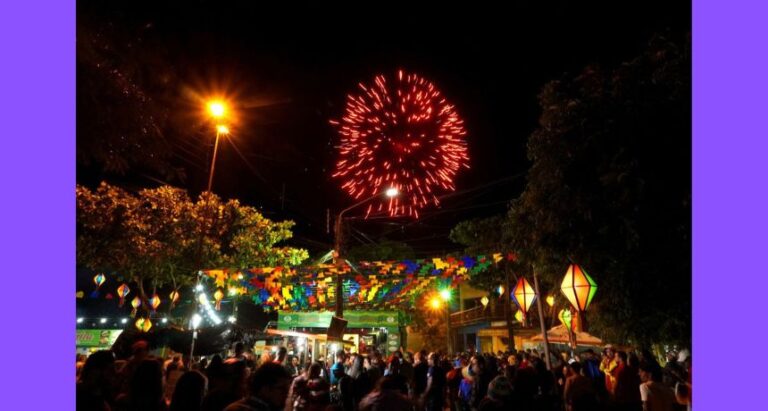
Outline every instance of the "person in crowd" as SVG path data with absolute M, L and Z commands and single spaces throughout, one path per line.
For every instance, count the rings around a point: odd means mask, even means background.
M 667 361 L 662 371 L 663 376 L 662 380 L 664 384 L 670 387 L 675 387 L 680 382 L 684 382 L 686 379 L 684 368 L 678 361 L 678 354 L 675 352 L 669 352 L 667 355 Z
M 380 366 L 380 357 L 377 352 L 373 351 L 369 355 L 365 360 L 366 364 L 365 369 L 368 376 L 368 380 L 373 388 L 378 384 L 378 380 L 383 376 L 383 370 Z
M 291 368 L 287 369 L 291 375 L 291 377 L 297 377 L 301 372 L 301 367 L 300 360 L 299 356 L 293 356 L 291 357 L 290 362 L 290 367 Z
M 133 374 L 129 382 L 129 387 L 127 392 L 120 395 L 116 400 L 116 409 L 122 411 L 162 411 L 167 410 L 164 394 L 162 364 L 159 360 L 150 358 L 144 358 L 135 369 Z
M 662 376 L 657 365 L 650 362 L 642 362 L 639 366 L 639 375 L 641 382 L 639 388 L 643 411 L 674 411 L 675 407 L 675 396 L 673 390 L 661 382 Z M 647 358 L 646 354 L 643 358 Z
M 503 411 L 515 409 L 513 398 L 513 387 L 511 382 L 505 375 L 500 375 L 493 379 L 489 385 L 487 395 L 480 403 L 478 407 L 478 411 Z
M 605 388 L 608 393 L 613 393 L 613 387 L 615 383 L 615 377 L 613 373 L 615 369 L 618 365 L 617 361 L 615 357 L 615 352 L 613 346 L 609 344 L 605 348 L 603 352 L 603 357 L 600 366 L 600 370 L 605 376 Z
M 244 361 L 246 358 L 244 352 L 245 354 L 245 346 L 243 342 L 238 341 L 234 344 L 233 351 L 233 355 L 228 358 L 233 359 L 235 359 Z
M 128 391 L 130 382 L 133 374 L 140 363 L 149 356 L 149 346 L 147 341 L 143 340 L 138 340 L 132 344 L 131 349 L 132 355 L 128 360 L 118 377 L 120 381 L 120 392 L 123 393 Z
M 476 410 L 482 400 L 486 396 L 489 384 L 492 379 L 492 375 L 487 368 L 487 364 L 483 355 L 477 354 L 470 360 L 470 365 L 473 375 L 470 399 L 469 404 L 472 409 Z
M 276 359 L 273 361 L 279 364 L 284 365 L 286 362 L 287 352 L 287 348 L 283 346 L 280 346 L 278 350 Z
M 340 407 L 341 411 L 353 411 L 355 402 L 354 401 L 354 380 L 344 371 L 344 367 L 337 367 L 332 372 L 337 382 L 336 390 L 332 394 L 332 403 Z
M 224 411 L 278 411 L 282 410 L 288 397 L 291 381 L 291 377 L 285 368 L 279 364 L 271 363 L 270 362 L 260 365 L 250 377 L 247 386 L 247 390 L 248 396 L 233 403 L 226 407 Z
M 336 376 L 335 370 L 340 369 L 342 373 L 338 375 L 344 375 L 344 363 L 346 359 L 346 354 L 344 350 L 340 349 L 335 353 L 335 360 L 330 369 L 330 384 L 335 387 L 338 383 Z
M 401 361 L 400 370 L 401 375 L 406 379 L 408 385 L 412 390 L 413 384 L 414 375 L 413 360 L 413 355 L 409 353 L 404 354 L 400 351 L 398 351 L 399 356 Z
M 207 379 L 200 371 L 187 371 L 177 381 L 170 403 L 169 411 L 201 411 L 202 407 L 202 403 L 207 390 Z
M 322 364 L 315 362 L 308 369 L 304 375 L 295 379 L 290 388 L 287 401 L 285 407 L 286 411 L 322 411 L 330 402 L 330 386 L 328 382 L 321 377 L 322 368 Z
M 640 393 L 637 388 L 640 384 L 638 364 L 639 360 L 637 356 L 633 354 L 628 356 L 625 352 L 621 351 L 617 353 L 617 359 L 619 364 L 616 370 L 616 385 L 614 388 L 614 400 L 617 411 L 637 411 L 641 409 Z
M 451 370 L 447 372 L 446 379 L 448 394 L 448 408 L 452 411 L 460 411 L 461 405 L 459 401 L 459 388 L 463 379 L 462 372 L 462 368 L 467 366 L 466 359 L 459 357 L 454 360 Z
M 434 352 L 429 354 L 428 361 L 427 383 L 424 391 L 421 396 L 420 401 L 424 406 L 425 411 L 442 411 L 445 404 L 446 380 L 446 373 L 440 366 L 440 355 Z
M 566 381 L 563 398 L 564 400 L 566 411 L 589 411 L 597 409 L 597 399 L 592 381 L 581 374 L 582 367 L 580 363 L 576 361 L 571 361 L 566 368 Z
M 375 389 L 364 398 L 359 404 L 359 411 L 402 411 L 411 410 L 414 404 L 406 395 L 402 394 L 398 381 L 392 376 L 384 376 L 379 380 Z
M 220 378 L 212 378 L 210 390 L 203 400 L 202 411 L 221 411 L 230 404 L 242 398 L 245 393 L 247 373 L 246 363 L 235 358 L 230 358 L 223 363 L 223 373 Z
M 416 398 L 420 397 L 426 388 L 427 380 L 427 375 L 429 367 L 427 363 L 427 355 L 425 351 L 421 350 L 415 354 L 414 373 L 413 394 Z
M 79 377 L 85 362 L 87 358 L 87 356 L 82 354 L 76 354 L 76 382 Z
M 373 389 L 374 385 L 371 381 L 369 375 L 366 371 L 364 366 L 365 358 L 359 354 L 354 357 L 348 374 L 353 381 L 352 388 L 352 392 L 354 403 L 357 404 Z
M 76 387 L 76 411 L 109 411 L 114 398 L 114 386 L 116 382 L 115 357 L 113 352 L 108 350 L 103 350 L 91 354 L 84 362 Z

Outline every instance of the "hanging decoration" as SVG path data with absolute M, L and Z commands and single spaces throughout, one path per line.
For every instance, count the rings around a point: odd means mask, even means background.
M 487 296 L 483 296 L 480 301 L 484 308 L 488 306 L 489 300 Z
M 99 289 L 102 284 L 106 281 L 106 278 L 104 274 L 99 273 L 93 277 L 93 281 L 96 286 L 94 290 L 90 295 L 91 298 L 98 298 L 99 296 Z
M 152 309 L 152 313 L 156 312 L 157 307 L 162 303 L 161 299 L 157 293 L 154 293 L 152 297 L 148 301 Z
M 147 332 L 152 328 L 152 323 L 150 319 L 148 318 L 139 318 L 135 323 L 136 328 L 141 331 L 146 333 Z
M 523 277 L 521 277 L 516 284 L 512 292 L 512 296 L 519 308 L 523 318 L 521 322 L 525 324 L 528 312 L 536 297 L 535 291 L 528 281 Z
M 554 296 L 550 295 L 549 294 L 546 298 L 546 300 L 547 304 L 551 307 L 554 306 L 555 299 Z
M 131 305 L 133 309 L 131 313 L 131 317 L 135 317 L 137 313 L 138 308 L 142 305 L 141 299 L 137 296 L 135 296 L 131 302 Z
M 593 279 L 577 264 L 570 264 L 561 285 L 561 291 L 571 303 L 576 310 L 580 312 L 586 312 L 597 290 L 597 285 Z
M 214 292 L 215 308 L 218 312 L 221 308 L 221 303 L 224 296 L 224 294 L 221 289 L 217 289 L 215 293 Z M 286 289 L 288 288 L 284 288 L 284 290 Z
M 125 299 L 131 291 L 128 285 L 124 283 L 117 288 L 117 292 L 119 299 L 119 307 L 121 307 L 124 305 Z
M 524 317 L 523 313 L 519 310 L 517 310 L 515 314 L 515 318 L 518 322 L 523 323 Z
M 563 309 L 558 313 L 558 318 L 561 323 L 569 330 L 573 330 L 573 319 L 572 314 L 570 308 L 567 307 Z
M 180 298 L 180 293 L 176 290 L 175 290 L 170 293 L 169 297 L 170 301 L 170 308 L 173 309 Z

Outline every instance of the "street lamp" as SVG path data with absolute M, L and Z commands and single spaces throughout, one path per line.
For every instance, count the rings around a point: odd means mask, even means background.
M 372 196 L 358 202 L 342 210 L 337 216 L 334 227 L 335 238 L 334 253 L 334 263 L 338 268 L 343 265 L 344 260 L 341 254 L 341 250 L 343 243 L 343 217 L 345 213 L 366 203 L 382 195 L 393 198 L 400 194 L 398 187 L 390 187 L 384 191 L 377 193 Z M 335 316 L 339 318 L 343 318 L 343 280 L 341 271 L 337 274 L 336 289 L 336 307 Z

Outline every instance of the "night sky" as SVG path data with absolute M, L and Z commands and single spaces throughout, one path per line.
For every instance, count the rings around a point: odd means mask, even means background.
M 525 155 L 527 136 L 536 128 L 538 116 L 537 93 L 546 82 L 577 73 L 589 63 L 612 67 L 639 54 L 654 33 L 680 35 L 690 32 L 689 2 L 653 1 L 516 1 L 514 6 L 447 5 L 417 6 L 384 2 L 374 5 L 347 7 L 322 5 L 281 7 L 213 1 L 159 2 L 78 1 L 78 25 L 82 27 L 113 27 L 130 39 L 133 32 L 142 38 L 139 51 L 162 62 L 147 69 L 161 77 L 172 73 L 174 98 L 162 100 L 172 114 L 174 126 L 165 131 L 174 143 L 174 161 L 185 170 L 187 178 L 168 182 L 197 193 L 205 188 L 213 138 L 199 118 L 191 93 L 222 91 L 235 98 L 240 119 L 230 140 L 220 147 L 213 191 L 225 198 L 235 198 L 258 207 L 270 218 L 296 220 L 294 245 L 309 249 L 314 257 L 332 247 L 332 235 L 326 232 L 326 209 L 332 215 L 353 203 L 330 176 L 338 137 L 327 120 L 341 116 L 346 94 L 380 73 L 394 73 L 399 67 L 430 79 L 456 107 L 466 124 L 471 168 L 458 175 L 457 193 L 444 200 L 441 207 L 424 210 L 421 220 L 381 218 L 352 222 L 357 232 L 349 245 L 385 238 L 409 243 L 420 257 L 439 256 L 462 248 L 446 239 L 450 229 L 461 220 L 504 212 L 507 203 L 521 192 L 528 163 Z M 130 172 L 122 176 L 105 173 L 95 167 L 78 165 L 78 183 L 92 185 L 103 179 L 127 187 L 154 187 L 164 180 L 158 175 Z

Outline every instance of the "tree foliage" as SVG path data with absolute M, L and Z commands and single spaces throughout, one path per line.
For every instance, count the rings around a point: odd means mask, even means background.
M 534 270 L 542 279 L 543 290 L 557 288 L 570 261 L 581 264 L 598 283 L 599 289 L 589 313 L 590 330 L 608 340 L 639 344 L 662 343 L 690 343 L 691 296 L 690 223 L 691 214 L 690 149 L 690 42 L 675 42 L 657 36 L 640 56 L 611 70 L 595 66 L 589 67 L 576 76 L 568 76 L 545 85 L 539 96 L 539 104 L 542 110 L 538 127 L 528 138 L 528 157 L 531 162 L 524 191 L 512 203 L 504 224 L 498 224 L 493 220 L 463 223 L 455 228 L 451 238 L 470 247 L 483 247 L 486 239 L 502 242 L 517 253 L 522 275 Z
M 77 187 L 77 263 L 93 270 L 110 272 L 127 281 L 136 281 L 143 297 L 145 285 L 159 286 L 170 284 L 177 286 L 193 282 L 200 268 L 229 268 L 242 269 L 255 267 L 299 264 L 309 256 L 306 250 L 278 245 L 292 237 L 293 221 L 274 222 L 264 217 L 253 207 L 242 205 L 236 200 L 223 201 L 212 193 L 203 193 L 196 201 L 192 201 L 184 190 L 165 186 L 153 189 L 144 189 L 135 195 L 117 187 L 102 183 L 95 191 L 82 186 Z
M 388 240 L 384 240 L 374 244 L 364 244 L 350 248 L 346 253 L 346 257 L 351 261 L 355 262 L 364 261 L 382 261 L 410 259 L 414 258 L 415 253 L 412 247 L 404 243 Z

